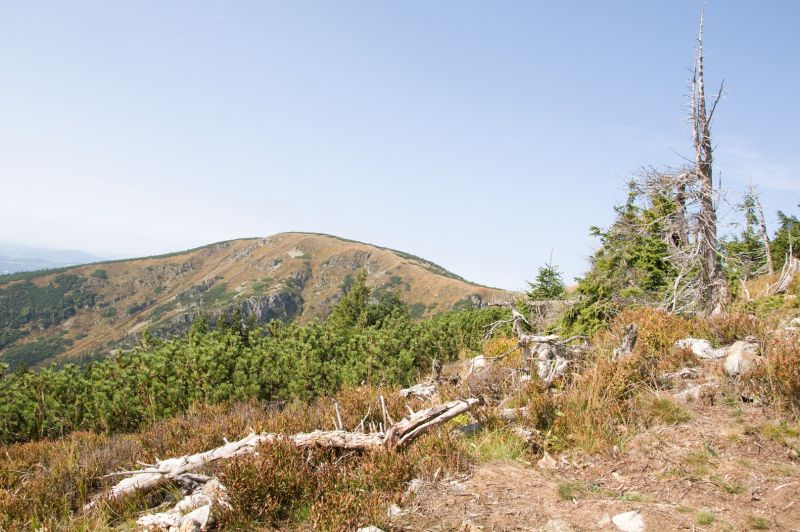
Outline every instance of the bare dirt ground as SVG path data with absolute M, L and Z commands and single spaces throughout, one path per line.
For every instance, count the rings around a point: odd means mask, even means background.
M 731 390 L 719 390 L 711 397 L 687 405 L 693 417 L 685 423 L 655 426 L 630 438 L 623 447 L 603 455 L 568 453 L 556 457 L 549 467 L 517 461 L 492 462 L 478 466 L 468 478 L 425 485 L 392 524 L 397 530 L 541 530 L 556 531 L 579 530 L 618 530 L 609 518 L 623 512 L 640 511 L 647 531 L 678 530 L 800 530 L 800 467 L 797 459 L 800 446 L 796 425 L 783 423 L 776 409 L 742 402 Z

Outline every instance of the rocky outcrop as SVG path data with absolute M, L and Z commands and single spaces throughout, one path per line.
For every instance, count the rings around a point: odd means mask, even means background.
M 244 299 L 239 303 L 243 316 L 246 320 L 252 317 L 259 323 L 266 323 L 275 319 L 283 321 L 289 321 L 300 314 L 302 311 L 304 302 L 302 296 L 296 293 L 288 291 L 282 291 L 273 294 L 262 296 L 255 296 Z M 237 305 L 232 305 L 229 309 L 234 310 Z

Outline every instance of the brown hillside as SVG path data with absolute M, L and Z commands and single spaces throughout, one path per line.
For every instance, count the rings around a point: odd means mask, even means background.
M 178 333 L 186 329 L 200 310 L 214 316 L 241 306 L 246 317 L 251 315 L 261 322 L 279 319 L 305 322 L 325 316 L 343 293 L 343 286 L 358 270 L 367 269 L 368 285 L 381 291 L 394 291 L 411 306 L 412 315 L 419 316 L 458 308 L 473 307 L 510 298 L 509 292 L 470 283 L 434 264 L 401 252 L 331 236 L 305 233 L 283 233 L 269 237 L 228 241 L 176 254 L 86 265 L 44 274 L 0 286 L 0 292 L 15 283 L 30 282 L 41 288 L 55 283 L 58 275 L 78 275 L 85 280 L 80 289 L 94 296 L 94 303 L 76 309 L 71 317 L 45 328 L 35 321 L 25 325 L 25 336 L 6 348 L 6 352 L 23 344 L 57 338 L 64 344 L 56 356 L 35 356 L 37 363 L 90 354 L 103 357 L 111 347 L 130 345 L 140 333 L 148 329 L 159 335 Z

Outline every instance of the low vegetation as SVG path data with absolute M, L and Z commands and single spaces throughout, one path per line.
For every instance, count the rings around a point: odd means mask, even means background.
M 434 358 L 442 362 L 453 360 L 465 349 L 478 350 L 485 325 L 497 317 L 499 308 L 451 313 L 418 322 L 411 319 L 406 307 L 396 298 L 385 298 L 371 305 L 362 274 L 326 322 L 306 325 L 272 323 L 267 328 L 249 327 L 236 315 L 221 320 L 211 329 L 205 319 L 197 319 L 190 332 L 180 339 L 159 340 L 146 335 L 137 348 L 82 368 L 70 364 L 38 370 L 17 370 L 0 379 L 0 441 L 11 442 L 62 436 L 78 429 L 111 433 L 135 430 L 144 425 L 184 411 L 194 404 L 212 404 L 240 400 L 284 401 L 296 398 L 307 400 L 358 384 L 410 384 L 422 372 L 428 371 Z

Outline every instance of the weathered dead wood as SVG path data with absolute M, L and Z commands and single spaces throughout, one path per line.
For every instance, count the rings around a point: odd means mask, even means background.
M 691 368 L 685 367 L 675 371 L 666 373 L 659 375 L 658 379 L 663 382 L 667 382 L 678 379 L 695 379 L 698 377 L 699 373 L 696 368 Z
M 566 371 L 571 360 L 577 356 L 582 350 L 582 346 L 569 346 L 576 340 L 585 338 L 581 336 L 575 336 L 565 339 L 556 335 L 524 335 L 519 338 L 519 344 L 523 350 L 523 360 L 529 363 L 535 363 L 537 367 L 537 374 L 546 387 L 550 387 L 556 378 L 561 377 Z
M 473 398 L 462 400 L 456 400 L 419 411 L 391 426 L 383 438 L 382 444 L 390 448 L 398 448 L 408 443 L 426 432 L 433 427 L 444 423 L 457 416 L 470 410 L 475 406 L 481 403 L 481 399 Z
M 779 278 L 777 282 L 770 286 L 766 291 L 766 295 L 774 295 L 784 293 L 788 290 L 795 276 L 800 274 L 800 259 L 791 256 L 791 252 L 786 259 Z
M 402 447 L 432 428 L 468 411 L 481 402 L 480 399 L 470 398 L 463 400 L 456 400 L 418 411 L 391 426 L 385 433 L 381 432 L 364 433 L 339 430 L 328 431 L 318 430 L 308 433 L 301 433 L 290 436 L 267 433 L 252 433 L 241 439 L 204 452 L 158 461 L 152 465 L 140 470 L 115 473 L 121 475 L 130 475 L 118 483 L 106 494 L 101 494 L 92 499 L 84 508 L 90 510 L 103 500 L 116 499 L 138 492 L 146 492 L 217 461 L 254 453 L 260 444 L 278 441 L 288 441 L 299 447 L 322 447 L 355 450 L 363 450 L 382 446 L 392 449 Z
M 727 288 L 717 250 L 717 214 L 714 202 L 713 169 L 713 146 L 711 136 L 711 125 L 716 107 L 723 93 L 724 79 L 709 111 L 707 110 L 704 77 L 703 31 L 704 27 L 704 7 L 701 13 L 691 88 L 691 116 L 692 130 L 695 153 L 695 168 L 700 184 L 700 199 L 699 230 L 697 236 L 697 248 L 700 261 L 700 285 L 702 292 L 701 297 L 705 311 L 712 314 L 720 313 L 728 299 Z
M 620 346 L 614 349 L 613 354 L 613 359 L 615 361 L 626 358 L 631 355 L 636 343 L 638 336 L 638 326 L 634 322 L 626 326 L 622 341 Z
M 489 340 L 496 330 L 500 327 L 507 324 L 511 324 L 515 334 L 519 337 L 525 334 L 525 330 L 522 324 L 530 326 L 528 320 L 520 313 L 514 307 L 511 303 L 506 303 L 502 304 L 497 304 L 492 306 L 504 306 L 508 307 L 512 315 L 511 319 L 499 320 L 489 325 L 487 331 L 484 336 L 485 340 Z
M 437 386 L 435 382 L 426 382 L 417 384 L 408 388 L 402 389 L 399 392 L 402 397 L 413 397 L 430 398 L 434 396 L 436 392 Z
M 216 506 L 229 507 L 227 500 L 227 492 L 224 486 L 216 479 L 209 478 L 205 483 L 193 490 L 168 511 L 142 516 L 137 521 L 137 525 L 143 530 L 205 530 L 212 520 L 212 509 Z
M 769 275 L 774 275 L 774 265 L 766 223 L 763 209 L 758 192 L 755 187 L 751 185 L 748 190 L 747 195 L 751 199 L 759 225 L 759 232 L 764 248 Z

